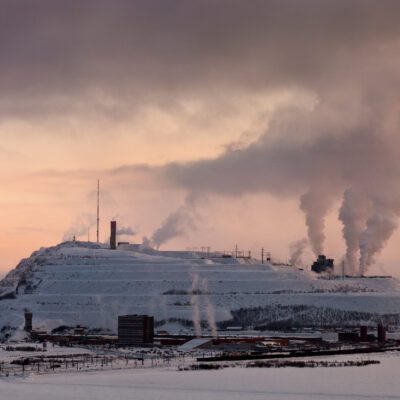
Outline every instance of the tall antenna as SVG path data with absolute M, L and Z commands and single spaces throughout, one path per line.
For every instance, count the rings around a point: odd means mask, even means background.
M 100 189 L 99 180 L 98 178 L 97 185 L 97 233 L 97 243 L 99 243 L 99 203 Z

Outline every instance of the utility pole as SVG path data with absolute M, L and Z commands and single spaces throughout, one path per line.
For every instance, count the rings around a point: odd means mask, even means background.
M 236 243 L 235 248 L 235 258 L 239 257 L 238 256 L 238 246 Z
M 345 263 L 343 259 L 342 264 L 342 280 L 345 280 Z
M 264 263 L 264 247 L 262 247 L 261 252 L 261 261 L 263 265 Z
M 97 233 L 97 243 L 99 243 L 99 199 L 100 191 L 99 180 L 98 178 L 97 185 Z

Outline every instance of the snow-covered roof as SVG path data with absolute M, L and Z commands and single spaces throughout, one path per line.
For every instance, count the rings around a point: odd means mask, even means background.
M 180 348 L 177 349 L 183 351 L 188 351 L 193 350 L 211 342 L 212 342 L 212 339 L 208 338 L 196 338 L 191 340 L 178 347 Z

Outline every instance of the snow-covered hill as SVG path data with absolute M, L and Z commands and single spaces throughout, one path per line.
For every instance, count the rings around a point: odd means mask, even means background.
M 165 323 L 199 327 L 216 323 L 269 326 L 272 322 L 324 325 L 364 321 L 374 321 L 383 315 L 391 323 L 398 324 L 400 307 L 400 287 L 398 281 L 392 278 L 356 278 L 327 280 L 318 278 L 314 273 L 287 266 L 263 265 L 248 261 L 225 258 L 202 259 L 199 254 L 187 252 L 166 252 L 151 250 L 136 251 L 130 250 L 111 250 L 93 243 L 77 242 L 66 242 L 51 248 L 45 248 L 33 253 L 31 257 L 24 260 L 0 282 L 0 329 L 4 333 L 10 328 L 22 327 L 24 309 L 34 313 L 34 327 L 52 329 L 62 325 L 74 326 L 78 324 L 94 328 L 106 328 L 116 332 L 117 315 L 128 313 L 144 313 L 154 315 L 159 326 Z

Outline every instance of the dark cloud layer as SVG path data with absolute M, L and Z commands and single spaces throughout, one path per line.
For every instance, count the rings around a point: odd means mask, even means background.
M 100 0 L 67 1 L 35 0 L 27 2 L 19 0 L 2 0 L 1 4 L 0 23 L 0 46 L 2 50 L 0 61 L 0 88 L 2 95 L 0 110 L 3 116 L 25 116 L 49 113 L 79 112 L 80 105 L 88 103 L 100 111 L 120 118 L 123 108 L 134 109 L 138 104 L 157 103 L 170 108 L 181 98 L 207 96 L 212 92 L 229 93 L 233 90 L 254 91 L 285 87 L 299 87 L 317 91 L 332 90 L 331 81 L 339 79 L 353 84 L 365 75 L 373 74 L 376 64 L 397 62 L 397 56 L 391 48 L 397 49 L 398 43 L 400 2 L 396 1 L 340 0 L 269 1 L 201 0 L 197 1 L 161 0 L 112 1 Z

